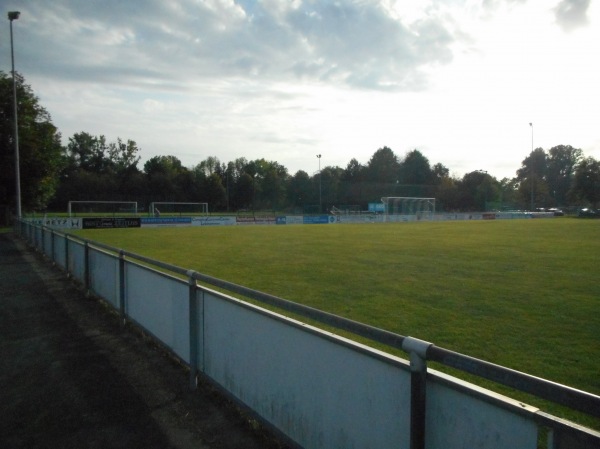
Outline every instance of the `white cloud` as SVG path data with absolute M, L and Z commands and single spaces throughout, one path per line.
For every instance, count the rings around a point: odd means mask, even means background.
M 322 164 L 344 166 L 354 157 L 365 164 L 375 150 L 387 144 L 399 155 L 419 147 L 432 163 L 441 162 L 457 173 L 483 168 L 499 177 L 512 176 L 530 150 L 529 122 L 534 122 L 536 146 L 567 144 L 582 148 L 587 155 L 600 157 L 600 139 L 594 118 L 600 116 L 600 67 L 596 56 L 600 51 L 599 13 L 597 5 L 585 0 L 558 0 L 550 4 L 520 0 L 417 0 L 406 2 L 400 0 L 327 2 L 312 0 L 276 1 L 190 0 L 145 2 L 56 0 L 49 2 L 16 2 L 23 15 L 15 25 L 16 63 L 66 138 L 79 131 L 137 140 L 145 159 L 158 154 L 175 154 L 188 166 L 214 154 L 224 162 L 238 157 L 275 159 L 294 172 L 301 168 L 311 173 L 316 154 L 323 154 Z M 6 39 L 0 41 L 3 71 L 10 71 Z
M 555 14 L 558 25 L 566 31 L 571 31 L 575 29 L 588 24 L 587 11 L 590 5 L 590 0 L 561 0 L 555 8 Z

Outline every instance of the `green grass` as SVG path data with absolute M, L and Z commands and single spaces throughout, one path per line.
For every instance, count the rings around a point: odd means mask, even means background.
M 530 220 L 347 225 L 156 228 L 80 231 L 86 237 L 292 300 L 398 333 L 430 341 L 440 346 L 600 395 L 600 282 L 598 278 L 600 257 L 600 221 L 563 218 L 558 219 Z

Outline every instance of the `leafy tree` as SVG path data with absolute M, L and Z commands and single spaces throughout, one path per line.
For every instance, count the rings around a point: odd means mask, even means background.
M 523 160 L 521 168 L 517 170 L 517 180 L 519 184 L 520 203 L 525 208 L 530 206 L 537 207 L 544 207 L 548 202 L 548 187 L 546 182 L 547 170 L 547 156 L 545 152 L 542 148 L 538 148 L 531 152 L 529 156 Z
M 112 164 L 108 152 L 108 145 L 104 136 L 93 136 L 86 132 L 75 133 L 70 139 L 67 145 L 67 156 L 69 160 L 69 165 L 71 169 L 80 169 L 99 174 L 108 172 Z
M 165 174 L 172 175 L 176 175 L 179 171 L 185 170 L 180 160 L 175 156 L 170 155 L 168 156 L 156 156 L 149 159 L 144 165 L 144 172 L 148 175 Z
M 365 174 L 366 169 L 363 165 L 359 163 L 357 159 L 353 158 L 347 165 L 343 173 L 341 178 L 343 181 L 356 184 L 365 181 Z
M 597 208 L 600 201 L 600 161 L 599 161 L 589 156 L 581 161 L 576 170 L 571 195 L 581 201 L 582 200 L 588 202 L 592 207 Z
M 283 207 L 285 199 L 286 189 L 286 183 L 289 177 L 288 173 L 286 168 L 276 162 L 268 162 L 264 168 L 264 175 L 262 181 L 262 188 L 264 192 L 263 196 L 268 208 L 277 209 Z
M 65 167 L 61 175 L 60 185 L 52 204 L 53 209 L 63 210 L 69 200 L 130 200 L 134 197 L 139 200 L 145 199 L 147 185 L 137 166 L 140 157 L 136 154 L 140 151 L 135 141 L 131 140 L 124 141 L 118 137 L 117 142 L 107 143 L 105 136 L 95 136 L 83 131 L 71 136 L 65 150 Z
M 357 159 L 352 158 L 341 175 L 342 187 L 341 196 L 340 200 L 346 204 L 357 204 L 366 206 L 369 200 L 364 197 L 365 187 L 364 185 L 366 177 L 366 167 L 359 163 Z
M 128 140 L 124 143 L 119 137 L 116 143 L 110 143 L 108 146 L 108 151 L 109 167 L 118 175 L 124 174 L 129 175 L 138 171 L 137 166 L 140 159 L 138 155 L 139 149 L 136 142 L 132 140 Z
M 383 183 L 395 183 L 398 179 L 398 173 L 399 165 L 398 158 L 389 147 L 384 147 L 377 150 L 370 159 L 367 168 L 367 179 L 372 182 Z
M 569 145 L 560 145 L 552 148 L 548 151 L 547 166 L 547 183 L 550 194 L 553 199 L 554 206 L 563 206 L 566 204 L 568 192 L 570 191 L 574 179 L 576 168 L 583 156 L 582 150 L 574 148 Z
M 416 185 L 424 185 L 432 183 L 434 179 L 434 174 L 430 166 L 429 160 L 420 152 L 416 149 L 406 154 L 405 158 L 400 162 L 399 179 L 401 184 Z
M 17 73 L 16 78 L 18 124 L 19 128 L 19 147 L 21 202 L 23 211 L 45 209 L 55 192 L 59 181 L 59 174 L 64 162 L 60 140 L 60 134 L 52 122 L 50 114 L 39 104 L 39 100 L 29 85 L 25 84 L 23 77 Z M 0 204 L 11 204 L 16 207 L 16 188 L 14 116 L 13 79 L 0 70 Z
M 218 173 L 212 173 L 207 179 L 202 192 L 202 198 L 211 205 L 212 208 L 216 210 L 222 210 L 226 205 L 226 189 L 223 185 L 222 180 Z
M 184 168 L 180 160 L 174 156 L 171 155 L 167 156 L 155 156 L 148 160 L 144 165 L 144 171 L 147 176 L 149 187 L 149 192 L 156 201 L 183 201 L 189 199 L 185 188 L 182 188 L 183 181 L 189 179 L 187 174 L 188 170 Z
M 321 170 L 321 173 L 317 174 L 313 177 L 313 182 L 316 199 L 315 203 L 318 203 L 319 188 L 321 192 L 322 213 L 330 209 L 332 205 L 339 201 L 341 190 L 341 180 L 344 170 L 339 167 L 327 166 Z
M 443 180 L 449 177 L 449 169 L 442 164 L 440 163 L 436 163 L 433 167 L 432 169 L 433 179 L 436 184 L 440 184 Z
M 503 178 L 498 184 L 499 190 L 499 210 L 512 209 L 516 209 L 519 202 L 518 182 L 515 177 L 511 179 L 507 178 Z
M 483 170 L 477 170 L 464 175 L 458 186 L 459 190 L 459 209 L 466 211 L 484 211 L 489 209 L 488 203 L 496 202 L 499 196 L 500 190 L 499 184 L 493 177 Z
M 453 177 L 446 176 L 446 177 L 441 178 L 437 187 L 436 196 L 438 203 L 437 208 L 440 210 L 444 210 L 448 212 L 454 212 L 460 210 L 460 195 L 459 188 L 460 180 L 458 180 Z
M 233 199 L 238 209 L 249 209 L 253 207 L 256 190 L 256 184 L 253 176 L 243 171 L 236 182 L 236 188 L 233 194 Z
M 219 160 L 216 156 L 210 156 L 198 164 L 197 169 L 203 171 L 206 176 L 209 176 L 215 173 L 219 174 L 221 164 Z
M 288 202 L 294 207 L 299 208 L 308 203 L 312 193 L 312 184 L 309 176 L 305 171 L 299 170 L 288 182 L 288 190 L 287 194 Z

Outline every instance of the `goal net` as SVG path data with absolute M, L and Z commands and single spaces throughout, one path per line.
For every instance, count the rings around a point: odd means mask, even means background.
M 181 216 L 208 215 L 208 203 L 204 202 L 151 202 L 149 208 L 149 215 L 154 217 L 165 216 Z
M 69 217 L 74 217 L 87 215 L 104 216 L 126 216 L 137 215 L 138 211 L 138 203 L 133 201 L 68 201 L 68 213 Z
M 436 198 L 410 197 L 383 197 L 381 200 L 384 206 L 384 221 L 395 221 L 395 219 L 406 219 L 408 218 L 418 220 L 432 220 L 435 213 L 435 208 Z

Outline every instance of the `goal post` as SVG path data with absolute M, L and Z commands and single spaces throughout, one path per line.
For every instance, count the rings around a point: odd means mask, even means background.
M 150 216 L 155 217 L 163 215 L 175 215 L 179 216 L 186 215 L 208 215 L 208 203 L 204 202 L 151 202 L 148 211 Z
M 92 201 L 74 200 L 68 202 L 68 216 L 73 217 L 78 215 L 100 215 L 119 216 L 138 215 L 138 203 L 135 201 Z
M 436 202 L 436 198 L 412 197 L 382 197 L 381 200 L 384 206 L 384 221 L 391 221 L 391 217 L 396 216 L 414 216 L 418 220 L 424 219 L 427 220 L 432 220 L 435 214 Z

